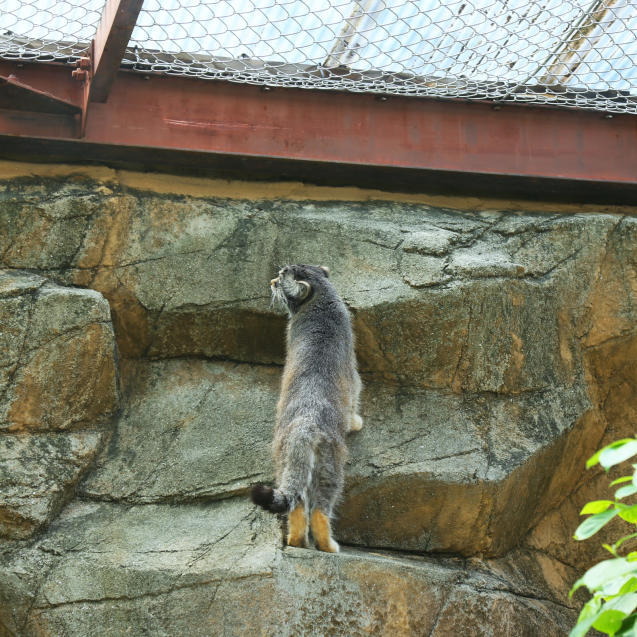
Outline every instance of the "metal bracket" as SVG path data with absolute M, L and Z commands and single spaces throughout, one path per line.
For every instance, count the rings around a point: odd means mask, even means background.
M 72 71 L 72 78 L 83 83 L 83 88 L 81 109 L 79 138 L 85 137 L 86 125 L 88 114 L 88 108 L 90 97 L 91 82 L 93 75 L 93 57 L 94 41 L 92 40 L 88 53 L 90 55 L 81 57 L 76 63 L 77 68 Z
M 44 89 L 35 87 L 20 80 L 13 71 L 6 75 L 0 75 L 0 109 L 19 110 L 36 113 L 45 113 L 55 115 L 76 115 L 81 109 L 72 102 L 61 98 Z
M 83 83 L 83 93 L 80 137 L 85 136 L 89 102 L 105 103 L 118 72 L 138 16 L 143 4 L 143 0 L 107 0 L 104 7 L 96 32 L 95 38 L 91 43 L 87 56 L 81 57 L 77 62 L 77 67 L 72 74 L 75 79 Z

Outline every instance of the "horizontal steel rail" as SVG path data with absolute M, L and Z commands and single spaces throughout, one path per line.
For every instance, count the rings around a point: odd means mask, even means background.
M 127 148 L 146 149 L 150 166 L 153 162 L 153 151 L 177 152 L 188 151 L 196 154 L 310 162 L 320 165 L 350 166 L 423 171 L 475 177 L 487 175 L 529 179 L 530 188 L 542 189 L 537 180 L 546 179 L 637 187 L 637 117 L 517 105 L 505 106 L 396 97 L 381 99 L 366 95 L 290 89 L 266 90 L 253 86 L 175 77 L 149 76 L 119 71 L 105 103 L 89 103 L 84 136 L 77 115 L 28 111 L 17 108 L 0 108 L 0 135 L 15 150 L 17 140 L 35 139 L 65 141 L 70 146 L 81 143 L 86 154 L 92 145 L 108 146 L 125 156 Z M 70 68 L 61 65 L 27 64 L 0 61 L 0 76 L 12 77 L 15 82 L 82 107 L 85 98 L 82 84 L 71 77 Z

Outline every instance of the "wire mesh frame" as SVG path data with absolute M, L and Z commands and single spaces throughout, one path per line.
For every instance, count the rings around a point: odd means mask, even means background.
M 264 85 L 425 97 L 527 102 L 598 110 L 614 113 L 637 113 L 637 0 L 262 0 L 146 0 L 121 66 L 137 71 Z M 104 0 L 3 0 L 4 8 L 0 14 L 0 55 L 3 59 L 72 62 L 85 52 L 99 20 Z

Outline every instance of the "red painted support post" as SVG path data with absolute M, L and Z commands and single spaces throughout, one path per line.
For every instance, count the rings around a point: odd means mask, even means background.
M 107 0 L 98 26 L 92 48 L 93 65 L 88 98 L 90 102 L 105 102 L 119 70 L 124 54 L 143 4 L 143 0 Z

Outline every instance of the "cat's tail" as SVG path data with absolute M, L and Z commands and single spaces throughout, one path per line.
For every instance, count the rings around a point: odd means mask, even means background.
M 254 503 L 273 513 L 286 513 L 295 509 L 308 491 L 312 478 L 316 457 L 318 438 L 310 428 L 304 427 L 300 423 L 292 429 L 293 433 L 287 438 L 283 455 L 283 470 L 279 487 L 274 488 L 261 484 L 254 485 L 251 490 L 251 498 Z
M 291 511 L 290 500 L 286 494 L 277 489 L 261 484 L 254 484 L 251 490 L 251 498 L 253 503 L 263 508 L 267 511 L 274 513 L 282 513 Z

